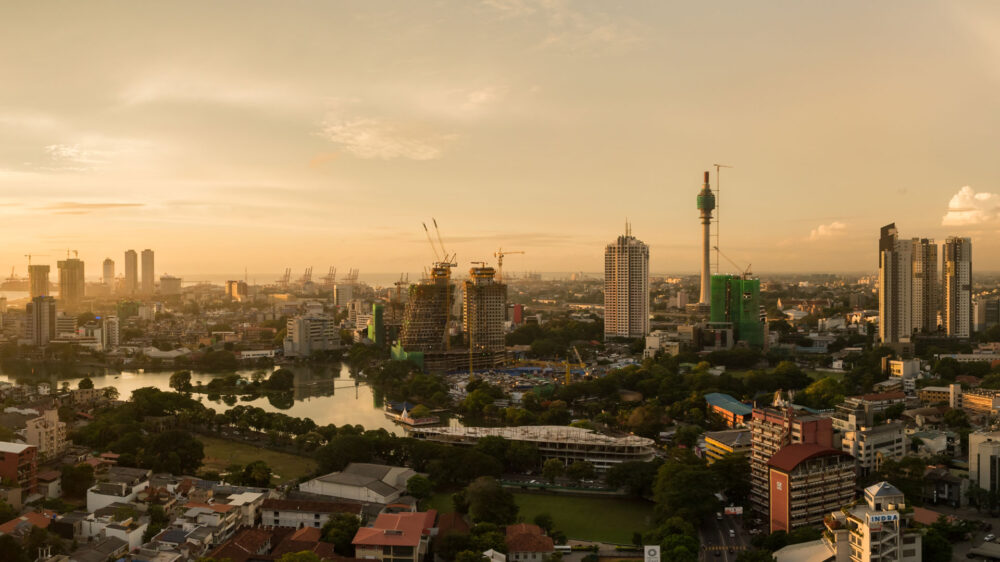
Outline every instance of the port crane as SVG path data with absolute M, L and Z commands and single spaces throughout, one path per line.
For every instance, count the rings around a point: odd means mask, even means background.
M 513 250 L 505 251 L 500 247 L 494 254 L 497 259 L 497 281 L 502 283 L 503 277 L 502 275 L 503 259 L 505 255 L 520 254 L 526 254 L 522 251 Z

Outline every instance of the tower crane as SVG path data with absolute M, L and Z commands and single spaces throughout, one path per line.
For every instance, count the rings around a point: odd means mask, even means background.
M 502 273 L 503 259 L 505 255 L 518 254 L 525 254 L 525 251 L 507 251 L 505 252 L 502 248 L 498 248 L 494 255 L 497 259 L 497 281 L 502 283 Z
M 31 258 L 34 257 L 46 257 L 49 255 L 41 254 L 27 254 L 23 256 L 26 257 L 28 261 L 28 265 L 30 268 L 31 262 Z
M 738 270 L 742 268 L 737 263 L 728 256 L 726 254 L 722 253 L 718 246 L 715 246 L 714 248 L 718 254 L 725 258 L 728 261 Z M 742 276 L 745 278 L 749 278 L 752 274 L 751 268 L 751 264 L 748 263 L 746 267 L 742 269 L 743 269 Z

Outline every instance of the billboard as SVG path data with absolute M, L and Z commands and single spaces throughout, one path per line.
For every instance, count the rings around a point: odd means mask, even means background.
M 643 546 L 644 554 L 644 562 L 660 562 L 660 548 L 659 544 L 654 546 Z
M 724 510 L 725 515 L 743 515 L 743 506 L 726 506 Z

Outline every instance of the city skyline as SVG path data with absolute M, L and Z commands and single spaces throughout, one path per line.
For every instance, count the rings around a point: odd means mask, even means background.
M 893 220 L 934 239 L 973 237 L 979 271 L 1000 270 L 1000 176 L 991 159 L 996 134 L 1000 9 L 987 3 L 803 5 L 793 2 L 707 6 L 644 2 L 627 5 L 494 0 L 427 6 L 311 4 L 295 12 L 276 5 L 196 4 L 178 11 L 126 5 L 2 8 L 0 47 L 25 56 L 5 58 L 0 68 L 11 79 L 0 99 L 0 180 L 6 188 L 0 207 L 9 231 L 0 264 L 24 274 L 25 253 L 59 255 L 53 248 L 74 248 L 97 271 L 113 239 L 130 248 L 157 248 L 157 270 L 178 274 L 271 271 L 330 263 L 379 272 L 418 271 L 432 259 L 419 224 L 434 215 L 446 242 L 464 262 L 487 259 L 499 245 L 528 252 L 511 259 L 511 270 L 600 272 L 602 246 L 627 216 L 650 249 L 652 272 L 696 272 L 699 266 L 699 220 L 692 210 L 703 170 L 724 162 L 719 206 L 722 250 L 761 273 L 873 271 L 871 235 Z M 240 11 L 242 26 L 226 26 L 233 11 Z

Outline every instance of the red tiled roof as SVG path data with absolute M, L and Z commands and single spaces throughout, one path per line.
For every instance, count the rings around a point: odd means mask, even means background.
M 6 522 L 0 525 L 0 533 L 5 534 L 10 534 L 20 525 L 25 522 L 37 527 L 44 529 L 48 527 L 56 513 L 49 510 L 42 510 L 42 512 L 30 512 Z
M 926 526 L 929 526 L 936 522 L 942 514 L 932 510 L 920 507 L 913 507 L 913 521 Z M 947 516 L 948 522 L 954 522 L 955 517 L 951 516 Z
M 218 513 L 226 513 L 234 509 L 234 506 L 226 504 L 215 503 L 209 504 L 198 502 L 188 502 L 185 506 L 185 508 L 206 508 Z
M 541 528 L 536 525 L 523 523 L 509 525 L 506 529 L 506 542 L 508 549 L 511 553 L 518 552 L 548 553 L 554 551 L 554 543 L 551 537 L 545 536 Z
M 322 534 L 320 529 L 315 527 L 303 527 L 292 534 L 289 538 L 289 540 L 302 541 L 320 541 Z
M 272 534 L 270 530 L 259 528 L 248 528 L 240 531 L 235 536 L 212 551 L 210 556 L 219 560 L 227 558 L 235 562 L 244 562 L 262 550 L 271 540 Z
M 437 514 L 436 510 L 431 509 L 426 512 L 410 512 L 390 514 L 384 513 L 378 516 L 373 526 L 359 529 L 353 540 L 353 544 L 357 545 L 380 546 L 418 546 L 423 536 L 433 527 Z
M 784 471 L 789 472 L 803 462 L 810 459 L 825 456 L 833 456 L 837 455 L 849 457 L 851 456 L 844 452 L 817 444 L 801 444 L 795 444 L 787 445 L 774 454 L 769 461 L 768 465 Z
M 470 527 L 462 515 L 456 512 L 444 513 L 439 515 L 437 524 L 439 537 L 451 533 L 456 533 L 465 534 L 470 531 Z
M 45 481 L 49 482 L 61 478 L 61 472 L 54 470 L 48 470 L 50 471 L 41 472 L 37 474 L 37 479 L 40 481 Z

